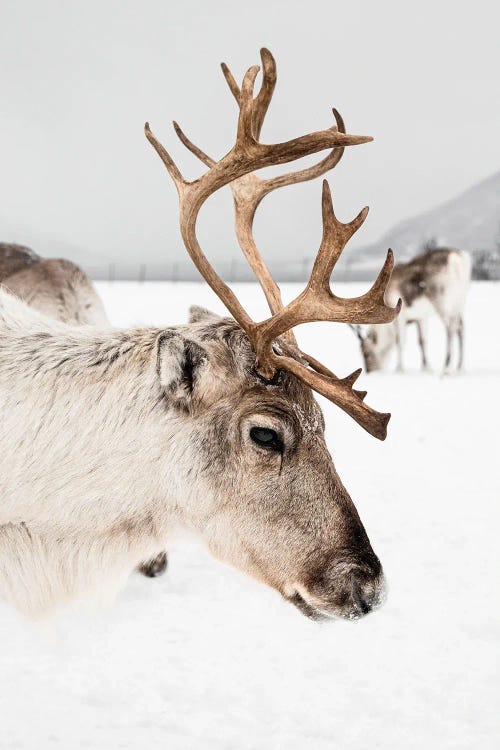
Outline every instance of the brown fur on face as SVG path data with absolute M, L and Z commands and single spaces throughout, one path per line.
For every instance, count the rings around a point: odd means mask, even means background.
M 207 485 L 207 503 L 190 509 L 189 520 L 202 534 L 215 556 L 234 565 L 276 589 L 308 616 L 337 615 L 352 618 L 364 614 L 379 603 L 383 588 L 382 570 L 354 506 L 338 476 L 325 443 L 323 415 L 310 389 L 290 374 L 281 371 L 275 383 L 265 383 L 254 371 L 254 356 L 246 336 L 234 321 L 201 314 L 197 309 L 193 322 L 184 330 L 190 346 L 199 347 L 198 366 L 190 375 L 189 419 L 194 421 L 192 437 L 199 455 L 202 477 L 196 477 Z M 268 428 L 277 432 L 283 450 L 273 450 L 256 444 L 249 435 L 252 427 Z

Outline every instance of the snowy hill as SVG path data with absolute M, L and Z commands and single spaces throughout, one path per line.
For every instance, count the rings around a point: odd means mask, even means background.
M 440 244 L 467 250 L 473 253 L 480 251 L 490 251 L 495 248 L 500 236 L 500 170 L 493 175 L 472 187 L 458 196 L 435 208 L 400 222 L 382 236 L 378 242 L 359 249 L 354 255 L 349 271 L 349 276 L 356 278 L 370 277 L 380 268 L 380 263 L 389 247 L 394 250 L 397 260 L 404 261 L 419 252 L 427 240 L 434 239 Z
M 500 239 L 500 170 L 458 196 L 432 209 L 400 222 L 388 231 L 376 242 L 357 249 L 353 240 L 353 251 L 341 256 L 336 273 L 338 280 L 368 280 L 373 278 L 380 268 L 388 248 L 393 248 L 397 260 L 406 260 L 420 251 L 425 242 L 432 238 L 443 244 L 475 252 L 493 251 Z M 0 241 L 17 242 L 28 245 L 41 254 L 53 257 L 66 257 L 80 264 L 93 279 L 110 279 L 149 280 L 162 279 L 198 281 L 200 276 L 185 252 L 178 234 L 176 217 L 170 222 L 168 240 L 157 236 L 143 224 L 136 232 L 130 230 L 137 238 L 136 252 L 131 256 L 115 252 L 112 245 L 93 245 L 75 230 L 78 241 L 67 235 L 48 232 L 40 225 L 28 226 L 0 213 Z M 304 247 L 316 247 L 310 241 L 311 226 L 306 222 L 300 229 L 301 233 L 293 238 L 282 238 L 282 224 L 272 220 L 266 231 L 266 260 L 275 278 L 283 282 L 303 280 L 309 274 L 314 259 L 312 255 L 304 256 Z M 254 277 L 236 244 L 226 244 L 227 238 L 218 243 L 216 228 L 227 220 L 224 205 L 215 203 L 216 212 L 205 225 L 201 221 L 201 231 L 211 261 L 224 279 L 231 281 L 253 281 Z M 313 201 L 307 210 L 311 212 L 317 208 L 313 191 L 303 196 Z M 285 257 L 276 249 L 283 245 L 287 248 Z

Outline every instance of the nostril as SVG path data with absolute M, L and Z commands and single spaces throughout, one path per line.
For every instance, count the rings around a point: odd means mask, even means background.
M 363 590 L 360 584 L 353 577 L 352 586 L 352 596 L 356 609 L 362 614 L 367 614 L 373 609 L 373 594 Z

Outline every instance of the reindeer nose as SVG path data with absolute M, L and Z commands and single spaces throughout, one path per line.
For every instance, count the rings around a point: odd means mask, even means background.
M 353 577 L 352 586 L 352 598 L 355 609 L 360 615 L 368 614 L 373 608 L 376 598 L 377 600 L 375 589 L 372 587 L 368 588 L 359 580 Z
M 353 615 L 359 617 L 367 614 L 380 604 L 385 596 L 385 581 L 380 562 L 372 552 L 369 556 L 369 565 L 362 568 L 352 570 L 351 575 L 351 598 Z
M 295 592 L 295 596 L 289 598 L 305 614 L 311 618 L 316 613 L 338 616 L 351 620 L 359 619 L 381 605 L 385 599 L 386 590 L 384 574 L 379 560 L 370 548 L 363 552 L 356 561 L 334 558 L 333 564 L 316 569 L 308 578 L 300 588 L 300 595 Z

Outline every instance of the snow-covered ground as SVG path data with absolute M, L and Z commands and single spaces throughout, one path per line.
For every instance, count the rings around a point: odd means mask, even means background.
M 165 748 L 172 750 L 339 750 L 492 750 L 498 747 L 498 693 L 495 689 L 499 604 L 497 579 L 498 563 L 499 487 L 500 285 L 481 283 L 472 287 L 467 313 L 467 371 L 464 376 L 446 378 L 417 372 L 417 352 L 409 353 L 410 372 L 403 376 L 390 372 L 362 377 L 371 406 L 394 412 L 385 444 L 372 439 L 331 403 L 324 403 L 329 445 L 340 474 L 351 493 L 388 577 L 389 596 L 384 609 L 358 622 L 311 623 L 273 592 L 212 560 L 195 540 L 178 538 L 169 547 L 169 570 L 165 577 L 153 581 L 134 575 L 114 605 L 100 612 L 74 611 L 59 616 L 53 633 L 40 633 L 8 609 L 0 607 L 0 748 L 33 750 L 90 748 L 94 750 Z M 114 324 L 183 322 L 191 302 L 222 310 L 210 291 L 196 284 L 116 284 L 99 286 Z M 356 341 L 346 327 L 317 324 L 298 331 L 305 348 L 345 375 L 361 363 Z M 263 316 L 266 312 L 254 286 L 238 286 L 238 292 L 252 314 Z M 432 327 L 431 354 L 436 368 L 442 360 L 443 337 L 438 322 Z M 353 295 L 360 285 L 341 285 L 340 294 Z

